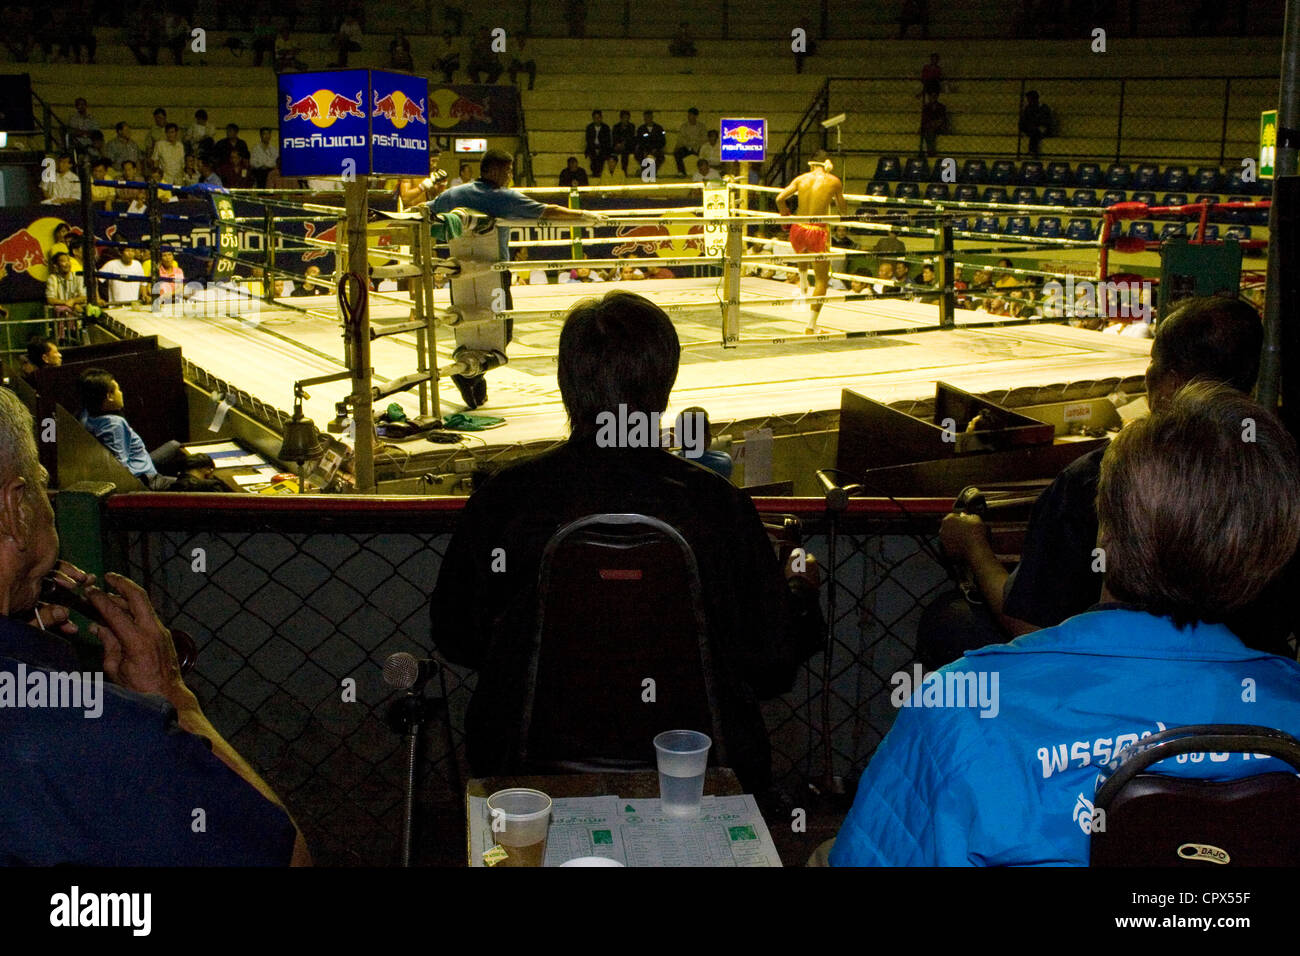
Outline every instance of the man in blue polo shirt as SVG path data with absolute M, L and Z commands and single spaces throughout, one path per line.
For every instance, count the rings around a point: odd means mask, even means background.
M 119 385 L 110 373 L 102 369 L 88 369 L 78 379 L 78 391 L 82 406 L 79 420 L 129 471 L 149 488 L 155 490 L 167 490 L 176 480 L 158 473 L 157 464 L 167 462 L 179 449 L 179 442 L 169 441 L 151 453 L 139 435 L 121 414 L 124 407 L 124 399 Z
M 432 202 L 433 212 L 442 213 L 458 208 L 467 208 L 497 219 L 516 220 L 536 220 L 597 225 L 605 222 L 605 217 L 597 213 L 537 202 L 510 188 L 513 166 L 512 156 L 503 150 L 491 149 L 485 153 L 480 166 L 480 179 L 447 189 Z M 473 374 L 451 376 L 470 411 L 484 404 L 487 398 L 484 372 L 505 363 L 505 349 L 512 337 L 512 319 L 507 319 L 503 325 L 487 330 L 455 328 L 458 345 L 452 357 L 474 353 L 472 362 L 479 370 Z M 498 229 L 499 261 L 509 262 L 509 228 L 501 225 Z M 513 309 L 508 273 L 501 273 L 505 307 Z
M 0 781 L 0 865 L 177 866 L 276 866 L 311 863 L 306 846 L 280 800 L 237 751 L 217 733 L 182 680 L 171 635 L 160 622 L 143 588 L 116 574 L 105 576 L 114 593 L 96 587 L 94 578 L 64 561 L 54 575 L 66 588 L 81 590 L 100 620 L 90 632 L 103 643 L 103 673 L 83 670 L 71 646 L 58 632 L 67 629 L 67 609 L 38 603 L 44 579 L 55 569 L 59 546 L 43 468 L 38 463 L 32 418 L 13 393 L 0 388 Z
M 894 698 L 900 714 L 860 781 L 856 799 L 830 853 L 830 865 L 1087 865 L 1094 798 L 1098 775 L 1124 746 L 1167 728 L 1217 723 L 1258 725 L 1300 735 L 1300 667 L 1295 661 L 1247 648 L 1221 621 L 1256 597 L 1288 560 L 1300 539 L 1300 469 L 1294 441 L 1273 415 L 1231 387 L 1193 382 L 1163 408 L 1119 432 L 1104 456 L 1098 490 L 1099 544 L 1106 566 L 1101 605 L 1002 646 L 983 647 L 920 681 L 920 670 L 893 676 Z M 1281 762 L 1244 754 L 1211 754 L 1161 761 L 1152 772 L 1226 780 L 1287 769 Z

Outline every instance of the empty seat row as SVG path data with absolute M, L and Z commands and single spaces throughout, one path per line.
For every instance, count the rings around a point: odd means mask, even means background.
M 980 216 L 973 219 L 969 217 L 956 217 L 950 221 L 955 232 L 963 232 L 1047 238 L 1060 238 L 1062 234 L 1061 218 L 1053 216 L 1040 217 L 1035 225 L 1028 216 L 1010 216 L 1004 226 L 997 216 Z M 1157 223 L 1139 220 L 1131 223 L 1126 234 L 1123 223 L 1117 223 L 1110 234 L 1114 239 L 1123 236 L 1150 241 L 1185 236 L 1195 236 L 1197 230 L 1184 222 Z M 1099 223 L 1085 218 L 1071 218 L 1065 228 L 1064 238 L 1092 242 L 1099 237 Z M 1233 225 L 1224 230 L 1225 238 L 1250 239 L 1252 235 L 1251 226 Z M 1207 224 L 1205 236 L 1206 241 L 1220 241 L 1220 230 L 1217 224 Z M 1157 234 L 1156 225 L 1161 228 Z
M 962 183 L 1004 186 L 1075 186 L 1090 188 L 1215 192 L 1221 191 L 1266 194 L 1272 189 L 1269 180 L 1252 183 L 1242 182 L 1242 169 L 1234 167 L 1225 174 L 1218 167 L 1201 166 L 1193 174 L 1186 165 L 1169 165 L 1162 170 L 1154 164 L 1147 163 L 1134 166 L 1115 162 L 1104 171 L 1100 163 L 1084 162 L 1075 167 L 1067 162 L 1026 161 L 1018 165 L 1012 160 L 995 160 L 991 164 L 982 159 L 966 159 L 957 180 Z M 889 182 L 905 181 L 920 183 L 940 180 L 943 168 L 941 163 L 930 164 L 925 158 L 910 158 L 902 164 L 898 157 L 883 156 L 878 158 L 874 179 Z

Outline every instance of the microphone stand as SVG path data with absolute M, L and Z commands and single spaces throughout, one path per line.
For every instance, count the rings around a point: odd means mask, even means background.
M 425 680 L 420 680 L 403 696 L 388 706 L 385 720 L 394 732 L 403 735 L 407 754 L 407 766 L 400 865 L 407 868 L 411 865 L 413 830 L 417 784 L 417 773 L 420 729 L 429 717 L 432 702 L 423 694 Z

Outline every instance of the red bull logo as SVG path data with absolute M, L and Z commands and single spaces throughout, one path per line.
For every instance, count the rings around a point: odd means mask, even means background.
M 16 231 L 0 241 L 0 278 L 6 277 L 12 272 L 29 272 L 33 267 L 45 265 L 45 257 L 40 241 L 25 228 Z
M 354 98 L 349 98 L 332 90 L 322 89 L 295 101 L 286 94 L 285 123 L 298 118 L 319 127 L 328 127 L 338 119 L 346 117 L 366 118 L 362 105 L 365 96 L 359 90 Z
M 451 106 L 449 115 L 453 120 L 488 121 L 488 111 L 485 105 L 463 96 L 458 96 Z
M 407 97 L 401 90 L 396 90 L 381 98 L 374 92 L 374 105 L 372 116 L 385 118 L 398 130 L 410 123 L 417 123 L 427 125 L 425 100 L 416 101 Z M 436 104 L 431 107 L 433 115 L 437 115 Z
M 723 139 L 743 144 L 755 139 L 761 139 L 763 136 L 763 131 L 746 126 L 737 126 L 729 129 L 724 132 Z
M 656 224 L 624 225 L 617 227 L 616 238 L 634 240 L 640 237 L 666 237 L 670 235 L 668 229 L 664 226 Z M 657 254 L 660 242 L 626 241 L 611 249 L 611 257 L 618 258 L 631 254 L 647 256 Z
M 314 239 L 327 243 L 333 243 L 337 241 L 338 224 L 336 223 L 318 234 L 315 233 L 316 225 L 309 222 L 304 224 L 305 238 Z M 302 253 L 300 260 L 304 263 L 323 258 L 332 254 L 332 250 L 321 247 L 316 247 Z
M 692 249 L 702 254 L 704 247 L 704 226 L 700 224 L 688 226 L 680 225 L 667 226 L 658 224 L 624 225 L 617 228 L 616 238 L 627 240 L 615 246 L 609 256 L 616 258 L 631 254 L 645 256 L 657 255 L 663 257 L 669 257 L 681 255 Z M 660 241 L 649 241 L 652 237 Z

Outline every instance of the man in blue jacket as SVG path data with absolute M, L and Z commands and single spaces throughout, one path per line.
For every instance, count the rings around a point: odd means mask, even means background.
M 1093 799 L 1099 774 L 1124 746 L 1166 728 L 1213 723 L 1254 724 L 1300 734 L 1300 665 L 1281 657 L 1248 649 L 1221 621 L 1256 596 L 1284 565 L 1300 539 L 1300 469 L 1294 440 L 1269 412 L 1227 386 L 1193 382 L 1153 415 L 1129 426 L 1115 438 L 1103 459 L 1097 499 L 1105 580 L 1100 604 L 1058 625 L 976 651 L 922 680 L 918 669 L 892 679 L 899 717 L 861 779 L 857 796 L 830 855 L 830 865 L 1088 865 Z M 1152 772 L 1220 780 L 1288 769 L 1279 762 L 1243 754 L 1209 754 L 1163 761 Z

